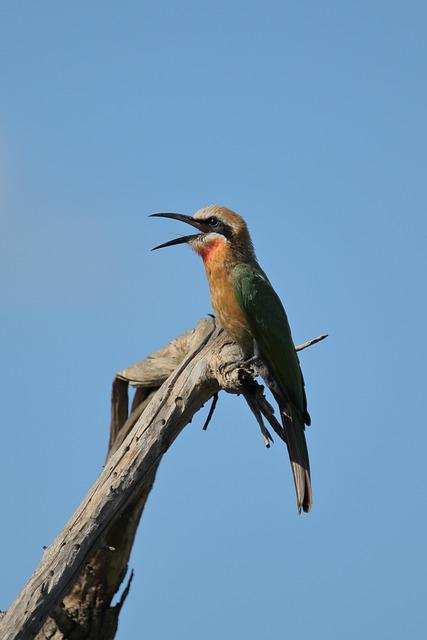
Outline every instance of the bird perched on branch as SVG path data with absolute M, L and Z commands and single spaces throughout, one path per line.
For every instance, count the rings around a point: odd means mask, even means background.
M 265 380 L 272 392 L 279 406 L 295 484 L 298 508 L 308 512 L 312 505 L 312 493 L 308 452 L 305 436 L 305 426 L 310 424 L 303 376 L 295 349 L 286 313 L 278 296 L 264 272 L 258 264 L 247 226 L 242 217 L 226 208 L 214 205 L 198 210 L 194 217 L 176 213 L 157 213 L 152 216 L 170 218 L 184 222 L 198 229 L 199 233 L 180 237 L 155 247 L 157 249 L 187 242 L 202 257 L 209 284 L 212 304 L 217 318 L 224 329 L 240 346 L 246 359 L 240 365 L 261 362 Z

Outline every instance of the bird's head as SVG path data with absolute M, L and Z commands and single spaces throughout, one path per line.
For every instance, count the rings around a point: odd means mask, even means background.
M 152 214 L 152 217 L 162 217 L 175 219 L 189 224 L 199 230 L 199 233 L 180 237 L 155 247 L 153 250 L 178 244 L 187 243 L 206 261 L 219 251 L 225 251 L 229 253 L 243 255 L 254 259 L 254 252 L 247 226 L 242 217 L 229 209 L 215 205 L 199 209 L 194 216 L 175 213 L 160 213 Z

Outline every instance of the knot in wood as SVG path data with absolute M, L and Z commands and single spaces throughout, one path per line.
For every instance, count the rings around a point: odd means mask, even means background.
M 241 394 L 245 392 L 255 384 L 256 384 L 254 379 L 256 375 L 253 369 L 249 367 L 228 365 L 230 366 L 221 369 L 218 376 L 218 381 L 222 389 L 229 393 L 236 394 Z

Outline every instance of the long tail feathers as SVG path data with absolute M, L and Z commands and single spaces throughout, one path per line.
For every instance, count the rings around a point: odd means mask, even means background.
M 313 502 L 308 451 L 304 431 L 304 425 L 294 408 L 289 411 L 289 406 L 285 407 L 280 399 L 279 403 L 283 426 L 286 434 L 287 444 L 295 486 L 297 498 L 297 503 L 299 511 L 309 512 Z
M 308 513 L 311 509 L 313 500 L 308 450 L 305 435 L 304 419 L 300 415 L 296 408 L 289 402 L 285 398 L 278 384 L 270 372 L 265 371 L 262 376 L 273 394 L 279 406 L 283 428 L 285 432 L 287 445 L 296 492 L 298 509 Z M 309 423 L 310 419 L 307 413 L 307 419 L 306 423 Z

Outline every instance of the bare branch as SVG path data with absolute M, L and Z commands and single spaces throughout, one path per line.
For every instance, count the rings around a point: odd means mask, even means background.
M 305 349 L 323 340 L 328 337 L 328 334 L 321 334 L 321 335 L 306 342 L 296 346 L 295 349 L 297 352 Z
M 40 638 L 72 638 L 90 640 L 101 637 L 87 628 L 85 611 L 94 604 L 87 596 L 93 585 L 100 589 L 96 593 L 107 602 L 106 616 L 112 618 L 102 628 L 102 638 L 114 638 L 118 613 L 108 606 L 126 572 L 127 561 L 139 520 L 162 457 L 182 430 L 206 401 L 214 395 L 207 422 L 212 418 L 219 389 L 244 396 L 256 418 L 266 443 L 272 439 L 263 421 L 263 415 L 280 438 L 284 439 L 283 431 L 263 393 L 263 387 L 253 380 L 253 371 L 242 377 L 240 369 L 230 369 L 229 364 L 241 360 L 241 351 L 215 323 L 213 318 L 205 318 L 196 327 L 151 356 L 118 374 L 113 386 L 111 431 L 109 455 L 102 473 L 56 540 L 47 548 L 37 569 L 8 611 L 0 620 L 0 637 L 4 640 L 28 640 L 41 632 Z M 137 388 L 130 416 L 127 409 L 129 383 Z M 325 338 L 321 336 L 295 348 L 300 350 Z M 120 608 L 130 588 L 129 582 L 119 604 Z M 43 626 L 49 615 L 46 625 L 54 626 L 49 630 Z M 124 531 L 125 544 L 121 546 Z
M 266 427 L 264 423 L 257 396 L 250 392 L 244 391 L 243 394 L 247 403 L 251 410 L 260 428 L 261 433 L 263 437 L 265 447 L 268 448 L 270 447 L 270 442 L 273 443 L 273 439 L 270 433 Z
M 283 427 L 276 418 L 274 414 L 274 409 L 268 401 L 262 391 L 258 400 L 260 410 L 262 414 L 268 421 L 270 425 L 282 441 L 286 443 L 286 436 Z M 260 389 L 263 391 L 263 387 L 261 385 Z
M 212 398 L 212 402 L 209 411 L 207 418 L 203 427 L 203 430 L 207 430 L 209 424 L 212 418 L 219 398 L 219 394 L 215 393 Z

